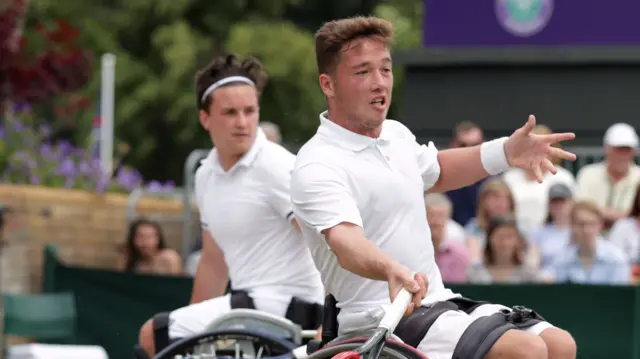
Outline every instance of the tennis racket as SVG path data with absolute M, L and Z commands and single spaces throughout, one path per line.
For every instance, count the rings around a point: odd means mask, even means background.
M 392 304 L 389 310 L 387 310 L 379 325 L 375 330 L 373 335 L 364 343 L 359 347 L 352 350 L 339 353 L 333 356 L 332 359 L 378 359 L 386 343 L 386 341 L 391 335 L 402 318 L 407 308 L 411 301 L 413 296 L 410 292 L 403 288 L 398 294 Z

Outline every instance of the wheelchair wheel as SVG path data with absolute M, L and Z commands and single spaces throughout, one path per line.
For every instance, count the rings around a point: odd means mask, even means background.
M 225 329 L 199 334 L 176 341 L 155 355 L 153 359 L 181 359 L 185 358 L 200 359 L 245 359 L 249 358 L 260 359 L 277 357 L 281 358 L 290 357 L 293 350 L 296 346 L 292 342 L 264 333 L 242 329 Z
M 419 352 L 414 348 L 406 344 L 398 342 L 392 340 L 388 340 L 381 352 L 379 359 L 428 359 L 425 355 Z M 337 343 L 334 345 L 328 346 L 321 349 L 316 352 L 310 354 L 306 359 L 330 359 L 334 356 L 340 353 L 354 350 L 361 346 L 368 338 L 356 338 Z

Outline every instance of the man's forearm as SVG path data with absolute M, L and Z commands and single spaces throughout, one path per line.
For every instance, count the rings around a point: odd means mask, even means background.
M 366 239 L 360 228 L 339 228 L 339 226 L 331 229 L 327 236 L 328 243 L 336 257 L 340 266 L 345 269 L 360 276 L 375 280 L 386 281 L 395 273 L 400 271 L 401 265 L 377 247 L 370 241 Z
M 488 176 L 487 172 L 482 165 L 480 150 L 480 146 L 474 146 L 472 147 L 460 148 L 444 150 L 438 152 L 438 160 L 440 168 L 440 176 L 437 182 L 428 192 L 445 192 L 470 185 Z

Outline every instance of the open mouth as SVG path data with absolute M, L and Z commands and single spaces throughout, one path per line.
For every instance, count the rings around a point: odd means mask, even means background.
M 378 107 L 384 107 L 386 104 L 386 98 L 384 97 L 377 97 L 370 103 Z

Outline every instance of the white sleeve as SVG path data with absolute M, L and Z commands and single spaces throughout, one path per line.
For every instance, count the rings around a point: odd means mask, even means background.
M 194 192 L 195 200 L 199 211 L 201 228 L 208 231 L 208 226 L 205 219 L 204 209 L 204 198 L 206 191 L 206 186 L 212 171 L 210 167 L 204 162 L 197 170 L 195 175 Z
M 351 223 L 363 227 L 362 219 L 355 199 L 348 187 L 346 175 L 325 165 L 312 163 L 293 171 L 291 183 L 291 197 L 295 217 L 320 233 L 324 230 L 345 222 Z
M 291 175 L 295 161 L 295 156 L 292 155 L 290 158 L 284 158 L 280 161 L 274 161 L 269 168 L 270 174 L 268 202 L 280 216 L 289 220 L 293 219 L 293 211 L 290 194 Z
M 415 144 L 417 161 L 422 177 L 425 191 L 433 187 L 438 180 L 440 176 L 441 169 L 438 160 L 438 151 L 432 141 L 427 145 L 420 145 L 416 142 Z
M 405 130 L 405 134 L 414 147 L 417 162 L 423 181 L 423 188 L 425 191 L 433 187 L 438 180 L 440 176 L 441 169 L 438 160 L 438 151 L 434 144 L 430 141 L 427 145 L 422 145 L 418 144 L 415 135 L 407 128 L 403 126 Z

